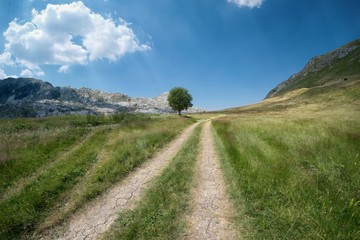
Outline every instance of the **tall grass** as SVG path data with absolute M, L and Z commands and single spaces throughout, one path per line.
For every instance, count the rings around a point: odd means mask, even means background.
M 12 153 L 10 158 L 0 163 L 1 181 L 0 185 L 3 192 L 17 183 L 20 178 L 28 183 L 0 201 L 0 239 L 10 239 L 27 238 L 47 218 L 66 204 L 73 206 L 68 213 L 72 213 L 92 198 L 101 193 L 144 161 L 159 148 L 172 139 L 182 128 L 191 123 L 192 119 L 129 114 L 120 114 L 112 116 L 69 116 L 57 118 L 37 119 L 24 119 L 4 120 L 0 121 L 0 134 L 10 136 L 16 144 L 0 145 L 4 149 Z M 88 138 L 83 137 L 89 132 Z M 59 215 L 65 219 L 66 215 Z M 66 152 L 71 147 L 72 151 Z
M 302 118 L 280 115 L 252 116 L 244 115 L 215 121 L 214 125 L 217 136 L 217 145 L 222 157 L 223 167 L 225 171 L 231 194 L 237 204 L 239 226 L 245 229 L 243 235 L 250 239 L 360 239 L 360 154 L 360 122 L 353 116 L 352 120 L 332 117 L 316 118 L 309 116 Z
M 158 177 L 145 194 L 144 198 L 139 202 L 138 206 L 133 210 L 120 214 L 118 220 L 113 226 L 105 235 L 104 239 L 176 239 L 184 236 L 185 224 L 183 216 L 187 210 L 191 196 L 190 191 L 194 183 L 194 173 L 196 160 L 198 153 L 199 145 L 200 127 L 197 127 L 193 134 L 176 156 L 168 167 L 164 171 L 162 175 Z
M 42 166 L 47 164 L 53 161 L 64 151 L 81 139 L 90 130 L 81 128 L 77 129 L 73 129 L 65 128 L 67 129 L 45 130 L 28 131 L 2 134 L 0 137 L 0 154 L 2 157 L 2 162 L 0 159 L 0 200 L 4 192 L 15 186 L 14 185 L 21 178 L 27 177 L 32 174 Z
M 125 177 L 128 173 L 148 159 L 158 150 L 171 140 L 186 126 L 193 121 L 189 119 L 166 117 L 168 118 L 157 118 L 152 121 L 147 121 L 140 125 L 121 127 L 110 136 L 111 141 L 107 144 L 104 144 L 102 159 L 98 160 L 77 185 L 75 189 L 67 194 L 66 199 L 58 204 L 50 216 L 43 225 L 42 228 L 46 228 L 62 221 L 73 213 L 86 202 L 90 200 L 103 192 L 115 183 Z
M 49 169 L 36 179 L 34 183 L 25 187 L 22 191 L 10 198 L 0 203 L 0 239 L 15 239 L 34 230 L 36 226 L 45 216 L 51 207 L 55 205 L 62 193 L 68 190 L 83 176 L 87 169 L 96 159 L 96 155 L 101 143 L 105 141 L 109 130 L 100 130 L 89 139 L 85 144 L 62 161 L 56 163 Z
M 129 124 L 138 124 L 158 116 L 147 115 L 145 114 L 134 114 L 120 113 L 107 116 L 105 115 L 69 115 L 56 117 L 36 118 L 27 118 L 5 119 L 0 119 L 0 134 L 8 133 L 12 133 L 28 131 L 41 130 L 48 130 L 69 128 L 80 127 L 90 127 L 103 125 L 120 124 L 128 125 Z

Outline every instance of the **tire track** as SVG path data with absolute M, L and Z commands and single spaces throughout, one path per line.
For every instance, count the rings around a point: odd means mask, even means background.
M 209 120 L 205 125 L 202 133 L 201 146 L 199 161 L 197 165 L 197 185 L 194 190 L 194 199 L 193 212 L 189 215 L 190 232 L 187 237 L 189 239 L 240 239 L 234 228 L 233 210 L 234 210 L 225 190 L 225 183 L 222 175 L 218 158 L 215 151 L 211 131 L 211 123 Z
M 90 138 L 97 132 L 93 131 L 89 133 L 88 133 L 79 141 L 75 142 L 71 147 L 60 152 L 56 157 L 55 157 L 51 159 L 55 159 L 51 161 L 46 165 L 42 166 L 39 168 L 33 173 L 17 180 L 9 190 L 2 195 L 4 196 L 0 196 L 0 202 L 13 197 L 20 192 L 25 188 L 30 185 L 43 174 L 48 171 L 57 163 L 65 159 L 74 152 L 78 150 L 82 145 L 86 143 L 86 141 L 90 139 Z
M 162 170 L 169 164 L 172 159 L 181 148 L 183 144 L 189 137 L 198 124 L 194 124 L 189 127 L 174 140 L 141 167 L 130 173 L 128 177 L 123 180 L 116 186 L 112 188 L 103 195 L 90 203 L 83 209 L 71 217 L 66 224 L 47 233 L 40 237 L 36 237 L 34 238 L 47 239 L 94 239 L 98 237 L 107 230 L 116 219 L 119 211 L 127 210 L 132 208 L 142 195 L 144 191 L 147 187 L 149 182 L 161 173 Z
M 21 178 L 17 180 L 9 190 L 5 191 L 3 195 L 0 198 L 0 202 L 10 198 L 20 192 L 26 187 L 30 185 L 43 174 L 50 169 L 57 163 L 65 159 L 74 152 L 78 150 L 88 140 L 95 134 L 97 130 L 107 128 L 113 129 L 120 125 L 113 124 L 111 125 L 105 125 L 93 127 L 88 128 L 93 130 L 83 136 L 80 140 L 76 142 L 71 146 L 57 154 L 47 165 L 42 166 L 33 173 L 27 176 Z
M 88 176 L 93 173 L 98 166 L 109 157 L 110 153 L 107 149 L 118 141 L 123 134 L 121 126 L 117 125 L 111 126 L 113 132 L 108 137 L 107 141 L 101 148 L 98 155 L 96 161 L 89 169 L 86 173 L 84 177 L 76 184 L 74 186 L 71 192 L 67 196 L 65 202 L 65 206 L 61 208 L 55 208 L 40 225 L 37 229 L 41 232 L 54 226 L 59 224 L 68 215 L 72 213 L 70 212 L 75 212 L 77 202 L 73 201 L 78 196 L 82 194 L 81 188 L 84 188 L 86 181 Z

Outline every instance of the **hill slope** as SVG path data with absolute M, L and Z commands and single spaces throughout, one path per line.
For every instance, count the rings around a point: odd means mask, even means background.
M 56 116 L 70 114 L 109 114 L 119 112 L 165 113 L 173 112 L 167 102 L 168 91 L 154 98 L 135 98 L 119 93 L 110 93 L 84 88 L 76 89 L 69 87 L 55 87 L 49 83 L 40 80 L 29 78 L 8 78 L 0 81 L 0 118 Z M 188 110 L 191 111 L 197 111 L 196 107 Z
M 360 111 L 360 40 L 356 40 L 352 42 L 324 55 L 312 58 L 302 71 L 291 76 L 288 80 L 281 83 L 268 93 L 264 100 L 255 104 L 238 108 L 225 109 L 225 112 L 233 113 L 244 112 L 265 112 L 288 111 L 296 112 L 301 114 L 305 111 L 312 112 L 322 110 L 334 111 L 338 109 L 349 109 L 349 111 Z
M 269 98 L 282 95 L 291 91 L 303 88 L 308 88 L 327 85 L 342 82 L 346 85 L 348 81 L 358 80 L 360 75 L 360 38 L 347 44 L 335 50 L 323 55 L 312 58 L 300 72 L 293 75 L 287 80 L 278 85 L 267 94 L 266 99 Z

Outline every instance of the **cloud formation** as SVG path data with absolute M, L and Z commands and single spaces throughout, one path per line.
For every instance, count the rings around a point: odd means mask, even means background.
M 16 78 L 19 76 L 13 75 L 10 76 L 6 74 L 4 70 L 0 68 L 0 79 L 3 79 L 11 77 Z
M 33 77 L 33 72 L 31 70 L 27 69 L 23 70 L 20 74 L 21 77 Z
M 0 69 L 0 79 L 4 79 L 8 77 L 6 73 L 5 73 L 3 69 Z
M 263 1 L 264 0 L 226 0 L 230 3 L 233 3 L 239 6 L 240 7 L 250 7 L 248 8 L 260 7 L 262 5 Z
M 58 69 L 59 74 L 60 73 L 68 73 L 69 71 L 69 66 L 64 65 L 62 66 Z
M 5 52 L 2 54 L 0 54 L 0 64 L 3 65 L 13 65 L 14 62 L 11 59 L 11 54 L 9 52 Z
M 93 12 L 80 1 L 61 5 L 48 4 L 46 8 L 40 12 L 33 10 L 31 22 L 21 23 L 16 19 L 10 22 L 8 29 L 3 34 L 6 40 L 5 51 L 0 56 L 0 63 L 9 65 L 14 61 L 22 66 L 26 68 L 21 75 L 30 75 L 30 73 L 39 76 L 44 74 L 40 67 L 42 64 L 59 66 L 58 72 L 64 73 L 68 72 L 70 66 L 75 65 L 83 65 L 98 59 L 105 59 L 111 61 L 115 61 L 122 57 L 126 54 L 151 49 L 147 44 L 140 44 L 129 24 L 122 20 L 118 25 L 110 18 L 105 18 L 101 15 Z

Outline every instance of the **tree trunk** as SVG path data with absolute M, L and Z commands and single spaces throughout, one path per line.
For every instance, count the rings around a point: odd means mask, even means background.
M 181 110 L 178 110 L 178 115 L 181 116 Z

